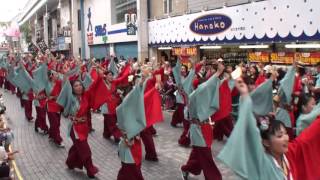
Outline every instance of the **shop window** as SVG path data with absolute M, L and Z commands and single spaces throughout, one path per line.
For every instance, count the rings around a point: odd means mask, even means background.
M 136 0 L 119 0 L 115 1 L 111 1 L 112 11 L 112 24 L 116 24 L 125 22 L 125 14 L 137 14 L 137 4 Z
M 163 0 L 163 6 L 164 14 L 168 14 L 172 13 L 172 0 Z

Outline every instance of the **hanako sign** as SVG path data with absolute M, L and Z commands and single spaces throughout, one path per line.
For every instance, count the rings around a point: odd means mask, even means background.
M 224 32 L 230 28 L 232 24 L 232 19 L 229 17 L 225 15 L 221 14 L 209 14 L 197 18 L 190 23 L 190 30 L 194 33 L 201 35 L 213 35 Z

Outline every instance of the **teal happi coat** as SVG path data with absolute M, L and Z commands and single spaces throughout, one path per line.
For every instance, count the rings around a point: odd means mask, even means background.
M 37 93 L 38 93 L 46 88 L 47 84 L 49 80 L 48 75 L 48 68 L 47 64 L 43 63 L 44 64 L 40 64 L 39 67 L 32 72 L 33 77 L 34 81 L 35 82 L 33 86 L 33 90 Z
M 114 77 L 116 78 L 118 75 L 118 71 L 117 66 L 114 60 L 114 58 L 111 58 L 110 63 L 108 68 L 110 72 L 111 71 L 112 72 Z
M 141 85 L 136 85 L 126 96 L 123 100 L 121 104 L 116 108 L 116 112 L 118 124 L 119 129 L 124 132 L 129 140 L 141 132 L 146 126 L 146 121 L 144 103 L 144 92 L 147 80 L 143 83 L 142 87 Z
M 10 81 L 17 87 L 25 94 L 29 92 L 32 88 L 34 83 L 33 79 L 31 77 L 24 67 L 19 66 L 16 70 L 14 70 L 11 72 L 9 73 L 13 73 L 10 76 Z
M 195 75 L 195 70 L 193 69 L 190 70 L 188 76 L 184 78 L 184 77 L 181 76 L 181 64 L 180 60 L 178 60 L 176 65 L 173 69 L 173 74 L 177 85 L 181 87 L 188 97 L 193 90 L 193 86 L 192 85 L 193 79 Z M 179 91 L 177 91 L 175 92 L 176 98 L 176 102 L 178 103 L 185 104 L 183 96 L 181 95 Z
M 242 178 L 248 180 L 283 180 L 286 178 L 284 173 L 281 170 L 275 163 L 274 159 L 270 155 L 266 153 L 262 143 L 259 130 L 252 110 L 254 109 L 252 99 L 250 96 L 240 97 L 239 112 L 239 116 L 236 124 L 231 135 L 228 140 L 226 144 L 220 152 L 218 158 L 232 169 L 238 175 Z
M 197 89 L 190 94 L 189 99 L 189 113 L 190 119 L 197 119 L 201 122 L 206 120 L 219 109 L 219 90 L 220 82 L 219 78 L 215 75 L 213 75 L 205 82 L 199 85 Z
M 306 114 L 302 114 L 298 117 L 296 127 L 296 134 L 297 136 L 305 129 L 310 126 L 310 125 L 320 114 L 320 103 L 318 103 L 313 109 L 310 113 Z
M 273 91 L 272 85 L 272 81 L 273 80 L 269 79 L 262 84 L 258 86 L 255 90 L 250 93 L 250 95 L 252 99 L 254 109 L 253 110 L 255 114 L 260 115 L 266 115 L 271 112 L 273 111 L 273 98 L 272 89 Z
M 189 98 L 189 102 L 188 106 L 190 119 L 195 119 L 203 122 L 207 120 L 213 114 L 219 109 L 219 92 L 220 82 L 219 78 L 215 75 L 213 75 L 205 82 L 199 85 L 197 89 L 190 94 Z M 192 123 L 190 126 L 190 137 L 192 146 L 203 147 L 211 147 L 212 139 L 212 129 L 211 125 L 207 123 L 199 125 L 199 124 Z
M 315 77 L 317 78 L 315 86 L 316 88 L 320 88 L 320 74 L 319 74 Z
M 279 120 L 284 123 L 286 127 L 292 127 L 291 119 L 289 114 L 287 110 L 284 108 L 283 107 L 284 105 L 289 104 L 290 106 L 292 99 L 292 95 L 295 78 L 295 69 L 294 67 L 290 67 L 287 72 L 283 79 L 280 81 L 280 85 L 279 89 L 278 94 L 280 98 L 280 106 L 276 111 L 276 119 Z

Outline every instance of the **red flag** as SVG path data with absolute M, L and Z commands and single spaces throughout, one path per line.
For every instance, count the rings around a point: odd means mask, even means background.
M 144 93 L 144 98 L 145 112 L 147 128 L 151 126 L 156 123 L 163 121 L 163 116 L 161 106 L 161 99 L 158 90 L 154 87 Z
M 96 69 L 93 68 L 90 73 L 90 75 L 93 81 L 96 81 L 98 78 L 98 74 L 96 70 Z
M 104 80 L 100 77 L 98 77 L 96 81 L 92 84 L 89 90 L 91 98 L 90 99 L 90 103 L 91 107 L 95 110 L 99 108 L 100 106 L 106 102 L 108 97 L 104 93 L 108 91 L 107 87 L 103 81 Z
M 228 84 L 228 80 L 226 80 L 220 85 L 219 90 L 219 103 L 220 107 L 218 111 L 211 116 L 213 117 L 211 117 L 213 121 L 217 121 L 221 120 L 226 117 L 231 113 L 232 109 L 232 102 L 231 91 Z
M 130 64 L 127 64 L 122 70 L 119 74 L 117 78 L 118 79 L 113 80 L 115 81 L 113 82 L 120 86 L 127 86 L 129 82 L 128 81 L 128 77 L 130 74 L 131 67 Z
M 266 78 L 264 74 L 260 74 L 255 82 L 255 87 L 257 87 L 261 84 L 266 81 Z

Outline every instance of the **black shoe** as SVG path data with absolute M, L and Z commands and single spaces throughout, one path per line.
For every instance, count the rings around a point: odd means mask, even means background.
M 34 128 L 35 132 L 39 133 L 37 132 L 39 132 L 38 127 L 35 126 L 35 130 Z
M 93 175 L 87 175 L 90 179 L 94 179 L 96 177 Z
M 115 138 L 114 141 L 117 145 L 120 141 L 120 138 Z
M 153 158 L 146 157 L 145 160 L 149 161 L 158 162 L 159 160 L 157 157 Z
M 44 130 L 43 133 L 45 135 L 49 134 L 48 133 L 48 130 Z
M 186 172 L 182 170 L 181 169 L 180 167 L 181 175 L 182 179 L 184 180 L 188 180 L 189 172 Z

